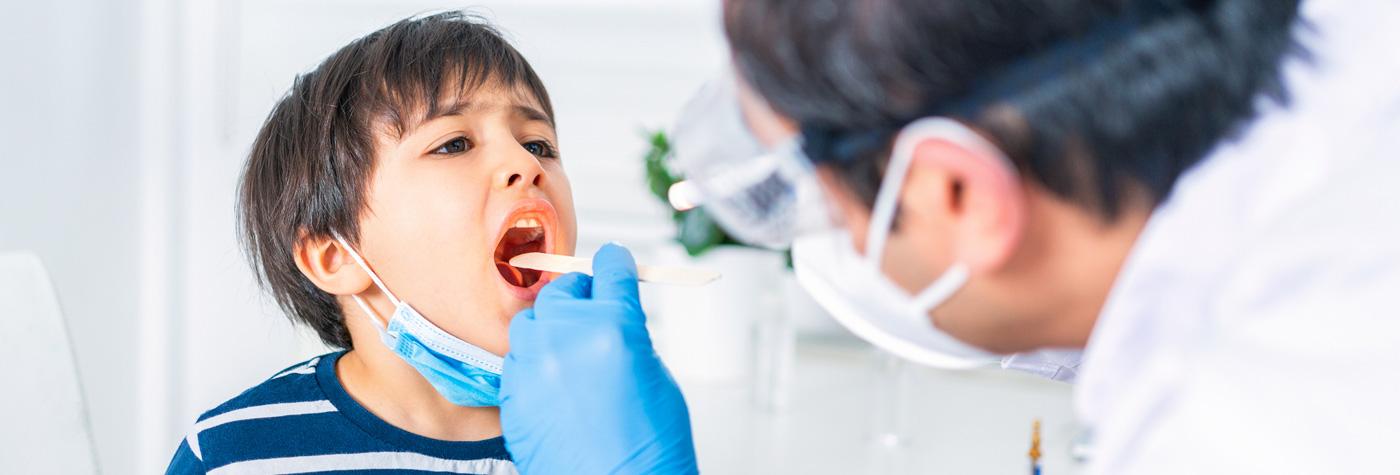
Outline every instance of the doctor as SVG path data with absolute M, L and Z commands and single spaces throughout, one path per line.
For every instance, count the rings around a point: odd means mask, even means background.
M 1400 224 L 1400 54 L 1400 5 L 1390 1 L 1258 0 L 1086 2 L 1058 0 L 919 1 L 913 0 L 837 1 L 730 0 L 724 20 L 740 79 L 737 95 L 743 111 L 727 120 L 746 125 L 768 150 L 758 155 L 723 153 L 691 135 L 678 157 L 690 180 L 672 198 L 702 204 L 742 238 L 779 247 L 791 241 L 799 279 L 851 331 L 888 350 L 926 364 L 972 367 L 1002 355 L 1058 348 L 1084 348 L 1075 389 L 1077 412 L 1094 437 L 1090 473 L 1400 473 Z M 568 274 L 544 289 L 534 309 L 515 317 L 502 385 L 502 418 L 508 447 L 524 473 L 692 473 L 696 465 L 685 400 L 652 349 L 637 296 L 634 264 L 624 249 L 606 245 L 595 258 L 594 278 Z M 714 134 L 707 142 L 730 146 L 743 140 Z

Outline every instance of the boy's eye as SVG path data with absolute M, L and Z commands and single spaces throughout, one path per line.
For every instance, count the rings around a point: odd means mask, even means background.
M 557 158 L 558 154 L 551 144 L 545 141 L 533 141 L 522 144 L 522 147 L 530 153 L 538 157 L 545 158 Z
M 457 137 L 446 142 L 431 153 L 436 154 L 455 154 L 465 152 L 470 146 L 469 141 L 464 137 Z

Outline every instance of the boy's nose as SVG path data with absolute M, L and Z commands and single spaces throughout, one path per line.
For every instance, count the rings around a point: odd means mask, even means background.
M 542 174 L 537 173 L 529 174 L 514 173 L 509 175 L 505 180 L 504 187 L 508 188 L 526 183 L 529 183 L 535 186 L 539 186 L 542 179 Z
M 498 172 L 495 182 L 498 187 L 502 189 L 525 186 L 540 186 L 544 178 L 543 170 L 538 161 L 533 155 L 521 149 L 519 153 L 513 153 L 506 161 Z

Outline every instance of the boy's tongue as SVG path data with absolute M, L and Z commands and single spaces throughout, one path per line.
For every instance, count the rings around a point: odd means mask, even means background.
M 511 285 L 519 287 L 529 287 L 536 283 L 542 275 L 540 271 L 516 268 L 508 264 L 509 260 L 518 255 L 530 252 L 542 252 L 544 248 L 544 238 L 543 227 L 511 227 L 505 234 L 498 244 L 495 254 L 495 264 L 503 279 Z

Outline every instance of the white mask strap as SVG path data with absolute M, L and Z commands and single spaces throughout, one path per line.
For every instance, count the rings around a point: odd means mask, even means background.
M 372 324 L 381 331 L 385 331 L 386 329 L 385 324 L 381 322 L 381 318 L 377 314 L 359 295 L 352 295 L 352 299 L 355 301 L 365 314 Z
M 890 232 L 900 193 L 913 157 L 913 148 L 916 142 L 906 138 L 907 134 L 901 133 L 896 143 L 875 200 L 867 233 L 865 259 L 867 265 L 871 265 L 878 271 L 886 242 Z
M 969 277 L 970 272 L 966 264 L 955 263 L 936 280 L 917 295 L 911 303 L 921 313 L 927 312 L 934 306 L 944 301 L 965 284 Z
M 342 237 L 336 233 L 335 238 L 352 258 L 369 276 L 373 282 L 391 301 L 397 307 L 402 303 L 387 287 L 357 251 Z M 352 297 L 376 326 L 382 330 L 384 326 L 376 312 L 358 295 L 352 295 Z

